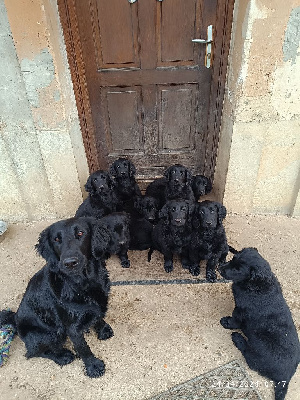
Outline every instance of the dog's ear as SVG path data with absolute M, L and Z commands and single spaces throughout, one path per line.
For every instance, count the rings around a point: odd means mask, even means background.
M 114 177 L 116 177 L 116 173 L 115 160 L 110 167 L 109 169 L 109 173 Z
M 195 206 L 194 202 L 189 201 L 188 204 L 188 222 L 190 223 L 192 220 L 194 214 Z
M 43 257 L 46 261 L 50 261 L 52 259 L 57 260 L 57 258 L 53 249 L 50 243 L 50 228 L 52 227 L 48 227 L 41 232 L 38 239 L 38 243 L 34 246 L 38 254 Z
M 142 211 L 142 197 L 139 196 L 135 198 L 134 204 L 134 208 L 140 212 Z
M 110 189 L 114 189 L 115 185 L 115 183 L 113 179 L 113 177 L 109 172 L 107 176 L 108 184 L 108 185 Z
M 274 277 L 270 267 L 267 261 L 263 260 L 265 262 L 259 262 L 257 265 L 253 266 L 253 264 L 250 268 L 250 282 L 255 284 L 261 288 L 266 287 L 268 287 L 272 282 Z
M 90 193 L 92 196 L 95 192 L 95 189 L 92 183 L 92 175 L 90 175 L 86 182 L 85 187 L 86 192 Z
M 134 165 L 131 161 L 128 160 L 129 173 L 130 177 L 134 176 L 136 172 L 136 169 Z
M 194 204 L 194 209 L 192 217 L 192 226 L 197 229 L 200 228 L 201 224 L 200 213 L 200 207 L 199 209 L 197 202 L 195 206 Z
M 188 169 L 185 170 L 185 175 L 186 185 L 191 185 L 192 181 L 192 174 L 190 170 Z
M 163 176 L 164 174 L 164 176 L 167 180 L 168 182 L 170 179 L 170 174 L 173 167 L 174 166 L 171 166 L 169 167 L 165 170 Z
M 165 204 L 159 211 L 159 218 L 164 220 L 168 220 L 169 218 L 169 208 L 168 204 Z
M 210 178 L 206 178 L 205 193 L 206 194 L 210 193 L 212 189 L 212 182 Z
M 222 224 L 223 218 L 224 220 L 227 214 L 227 212 L 226 207 L 219 203 L 216 203 L 216 205 L 218 212 L 218 223 L 221 224 Z
M 103 226 L 98 222 L 96 222 L 93 226 L 92 230 L 93 230 L 92 234 L 91 243 L 91 249 L 93 257 L 97 259 L 104 259 L 105 257 L 104 255 L 108 248 L 111 238 L 109 231 Z

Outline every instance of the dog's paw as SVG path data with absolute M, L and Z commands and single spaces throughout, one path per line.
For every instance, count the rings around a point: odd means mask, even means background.
M 212 283 L 216 282 L 217 278 L 216 272 L 214 271 L 213 271 L 210 270 L 206 272 L 206 280 L 211 283 Z
M 65 365 L 69 364 L 74 361 L 75 357 L 75 356 L 70 350 L 66 349 L 64 349 L 64 350 L 57 358 L 57 360 L 60 362 L 56 362 L 60 365 Z
M 114 334 L 113 330 L 110 325 L 106 323 L 102 329 L 101 330 L 97 330 L 97 336 L 99 340 L 104 340 L 108 339 L 113 336 L 114 336 Z
M 230 335 L 232 336 L 232 340 L 235 346 L 242 352 L 245 350 L 247 343 L 243 336 L 239 333 L 238 332 L 234 332 Z
M 200 266 L 198 265 L 194 265 L 189 267 L 189 272 L 194 276 L 198 276 L 200 273 Z
M 173 265 L 172 261 L 166 261 L 164 264 L 164 268 L 167 273 L 169 273 L 173 271 Z
M 231 323 L 232 317 L 228 316 L 226 317 L 222 317 L 220 320 L 220 324 L 226 329 L 231 329 Z
M 103 361 L 94 357 L 88 361 L 85 365 L 86 371 L 87 376 L 88 376 L 91 378 L 97 378 L 105 374 L 105 365 Z
M 129 268 L 130 266 L 130 261 L 127 259 L 123 260 L 121 260 L 121 266 L 124 268 Z

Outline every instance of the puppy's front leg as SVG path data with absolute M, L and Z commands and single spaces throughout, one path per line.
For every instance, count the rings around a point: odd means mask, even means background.
M 130 260 L 128 258 L 127 250 L 121 250 L 118 255 L 119 259 L 120 259 L 121 265 L 124 268 L 129 268 L 130 266 Z
M 221 318 L 220 322 L 222 326 L 226 329 L 241 329 L 241 316 L 238 308 L 235 308 L 233 312 L 232 317 L 229 316 Z
M 113 328 L 112 330 L 111 326 L 102 319 L 96 323 L 94 327 L 97 334 L 98 339 L 100 340 L 104 340 L 108 339 L 114 335 Z
M 164 268 L 167 273 L 169 273 L 173 271 L 173 256 L 169 254 L 168 255 L 164 255 Z
M 79 357 L 83 360 L 86 370 L 86 374 L 91 378 L 95 378 L 99 377 L 103 375 L 105 371 L 105 365 L 103 361 L 95 357 L 89 347 L 84 337 L 83 333 L 78 331 L 76 327 L 71 327 L 68 334 L 74 346 L 74 348 Z
M 207 260 L 206 273 L 206 277 L 207 281 L 212 283 L 216 281 L 217 279 L 216 271 L 216 267 L 217 261 L 215 257 L 212 257 Z

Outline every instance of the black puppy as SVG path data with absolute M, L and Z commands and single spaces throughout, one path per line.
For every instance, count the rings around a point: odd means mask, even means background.
M 96 218 L 100 218 L 106 215 L 116 211 L 118 200 L 115 192 L 114 183 L 112 176 L 107 172 L 102 170 L 98 170 L 90 175 L 85 185 L 85 190 L 90 194 L 83 202 L 79 207 L 75 215 L 76 217 L 87 216 L 92 216 Z
M 196 204 L 192 221 L 193 229 L 191 236 L 191 240 L 189 248 L 190 267 L 189 268 L 192 275 L 197 276 L 200 272 L 200 268 L 199 264 L 201 260 L 207 260 L 206 271 L 206 279 L 210 282 L 216 282 L 216 267 L 218 263 L 224 262 L 229 250 L 225 230 L 222 223 L 223 220 L 226 216 L 226 208 L 220 203 L 207 200 Z
M 246 339 L 238 332 L 232 333 L 232 339 L 234 344 L 242 353 L 251 369 L 256 371 L 274 382 L 275 400 L 283 400 L 287 392 L 289 383 L 296 370 L 300 360 L 300 345 L 296 329 L 288 306 L 283 296 L 279 282 L 272 272 L 269 264 L 258 252 L 256 248 L 246 248 L 236 254 L 231 261 L 219 268 L 221 275 L 225 278 L 233 281 L 232 289 L 235 301 L 235 306 L 232 317 L 223 317 L 220 322 L 225 329 L 241 329 Z
M 177 254 L 181 257 L 181 261 L 183 268 L 188 268 L 188 246 L 190 242 L 192 229 L 191 224 L 191 220 L 194 207 L 194 203 L 187 200 L 169 200 L 159 212 L 159 220 L 158 224 L 154 226 L 152 237 L 153 246 L 149 252 L 148 259 L 150 261 L 153 250 L 157 250 L 163 254 L 164 258 L 164 268 L 166 272 L 171 272 L 173 269 L 173 255 Z
M 192 188 L 195 198 L 196 201 L 198 201 L 200 197 L 205 195 L 211 192 L 212 188 L 212 184 L 211 179 L 206 177 L 203 175 L 196 175 L 192 177 Z
M 110 174 L 114 177 L 115 183 L 115 188 L 118 199 L 118 211 L 122 211 L 131 212 L 134 206 L 134 202 L 137 196 L 141 196 L 142 195 L 139 187 L 135 179 L 136 169 L 134 165 L 130 160 L 124 158 L 120 158 L 115 160 L 110 167 Z
M 146 195 L 154 197 L 158 199 L 160 206 L 160 208 L 169 200 L 183 199 L 191 201 L 195 201 L 195 197 L 191 185 L 192 179 L 192 175 L 189 169 L 179 164 L 175 164 L 166 169 L 164 173 L 164 177 L 156 179 L 147 186 L 146 191 Z
M 101 256 L 99 252 L 98 257 L 104 260 L 108 259 L 112 255 L 116 255 L 120 258 L 121 265 L 124 269 L 130 267 L 130 263 L 127 252 L 128 252 L 130 241 L 130 217 L 127 213 L 123 212 L 117 212 L 108 215 L 100 219 L 99 222 L 100 226 L 104 228 L 109 234 L 109 241 L 106 245 L 106 236 L 104 239 L 105 242 L 102 246 L 103 251 Z
M 158 202 L 155 198 L 148 196 L 144 196 L 136 198 L 134 205 L 134 211 L 130 217 L 130 250 L 145 250 L 152 247 L 152 237 L 153 225 L 157 222 L 158 218 Z
M 72 218 L 54 223 L 41 233 L 36 247 L 39 254 L 46 259 L 47 264 L 31 278 L 17 312 L 5 311 L 0 312 L 0 326 L 10 323 L 17 329 L 17 333 L 24 342 L 27 350 L 26 358 L 41 357 L 50 359 L 62 366 L 71 363 L 76 356 L 64 346 L 67 336 L 71 339 L 76 353 L 84 362 L 87 375 L 92 378 L 102 376 L 105 370 L 104 362 L 94 356 L 84 338 L 84 333 L 93 326 L 97 334 L 98 338 L 104 340 L 114 335 L 110 326 L 103 320 L 107 310 L 110 281 L 105 267 L 97 258 L 96 254 L 101 246 L 106 245 L 103 240 L 104 236 L 108 239 L 107 231 L 97 225 L 97 221 L 93 218 Z M 102 242 L 97 241 L 101 236 Z

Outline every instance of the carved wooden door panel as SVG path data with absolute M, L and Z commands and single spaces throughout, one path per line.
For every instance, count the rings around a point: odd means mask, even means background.
M 233 1 L 201 0 L 139 0 L 132 2 L 125 0 L 59 0 L 59 4 L 81 123 L 90 169 L 105 168 L 117 157 L 128 156 L 136 165 L 139 179 L 148 180 L 160 175 L 168 165 L 180 163 L 190 168 L 195 173 L 203 173 L 213 177 L 222 105 Z M 213 67 L 207 68 L 205 64 L 206 44 L 191 42 L 196 38 L 206 39 L 209 24 L 213 27 L 213 40 L 212 47 L 214 52 Z

